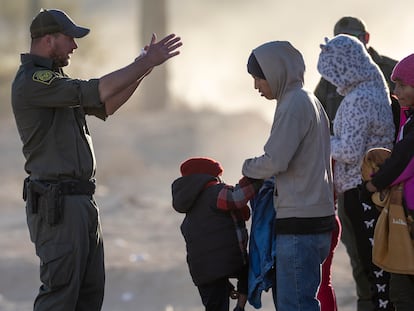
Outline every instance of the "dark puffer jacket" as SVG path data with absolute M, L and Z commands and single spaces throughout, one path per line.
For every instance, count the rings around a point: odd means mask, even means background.
M 186 215 L 181 225 L 181 231 L 185 239 L 187 251 L 187 261 L 194 284 L 197 286 L 208 283 L 226 276 L 230 277 L 241 269 L 247 262 L 246 254 L 242 252 L 237 235 L 237 229 L 244 235 L 244 238 L 247 242 L 247 230 L 244 221 L 237 221 L 237 226 L 232 216 L 231 212 L 225 212 L 217 208 L 217 200 L 218 194 L 225 184 L 220 182 L 217 183 L 218 179 L 213 176 L 204 174 L 194 174 L 176 179 L 172 185 L 173 208 L 178 212 L 187 214 Z M 207 187 L 205 186 L 212 181 L 212 186 Z

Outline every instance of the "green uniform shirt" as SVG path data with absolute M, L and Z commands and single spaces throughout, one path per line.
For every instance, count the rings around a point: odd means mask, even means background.
M 88 81 L 70 78 L 60 69 L 53 69 L 51 59 L 41 57 L 29 54 L 21 54 L 21 65 L 12 84 L 12 105 L 16 123 L 23 145 L 23 153 L 26 160 L 25 169 L 32 179 L 58 180 L 63 179 L 89 179 L 94 176 L 96 164 L 92 142 L 86 123 L 85 115 L 94 115 L 104 121 L 107 117 L 104 104 L 100 102 L 98 87 L 99 79 L 93 79 Z

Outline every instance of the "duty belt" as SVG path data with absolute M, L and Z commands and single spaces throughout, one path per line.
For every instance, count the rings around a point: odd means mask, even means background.
M 36 214 L 38 213 L 39 205 L 39 200 L 41 197 L 47 209 L 47 214 L 46 216 L 48 224 L 55 225 L 61 221 L 63 214 L 63 196 L 68 195 L 88 195 L 92 196 L 94 194 L 96 186 L 94 180 L 63 180 L 59 181 L 41 180 L 32 180 L 28 177 L 24 180 L 23 195 L 23 199 L 27 202 L 27 206 L 31 213 Z
M 36 192 L 37 192 L 41 195 L 48 191 L 49 188 L 55 188 L 60 195 L 94 195 L 96 187 L 94 179 L 90 180 L 64 180 L 60 181 L 42 180 L 30 180 L 28 176 L 24 181 L 23 198 L 26 202 L 28 188 L 32 188 Z
M 94 180 L 69 180 L 67 181 L 61 181 L 57 183 L 60 195 L 93 195 L 95 192 L 96 185 Z

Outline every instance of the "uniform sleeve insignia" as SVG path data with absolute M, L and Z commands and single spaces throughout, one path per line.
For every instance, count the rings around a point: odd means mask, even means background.
M 54 72 L 50 70 L 39 70 L 34 73 L 32 78 L 33 80 L 33 81 L 42 83 L 48 85 L 50 85 L 53 80 L 57 77 L 57 74 Z

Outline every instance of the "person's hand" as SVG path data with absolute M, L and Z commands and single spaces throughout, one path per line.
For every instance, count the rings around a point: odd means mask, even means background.
M 372 192 L 367 189 L 367 185 L 368 181 L 365 181 L 357 186 L 358 191 L 359 195 L 359 199 L 361 203 L 365 203 L 369 205 L 374 205 L 373 201 L 372 200 L 372 196 L 373 192 Z
M 170 58 L 174 57 L 180 53 L 177 49 L 182 46 L 181 38 L 176 36 L 175 34 L 171 34 L 156 42 L 157 39 L 156 34 L 153 34 L 151 40 L 150 44 L 145 47 L 144 50 L 143 57 L 145 57 L 152 67 L 157 66 L 163 63 Z
M 242 209 L 237 209 L 233 210 L 236 215 L 236 218 L 240 220 L 246 221 L 249 220 L 251 213 L 250 214 L 250 209 L 247 205 L 241 208 Z

